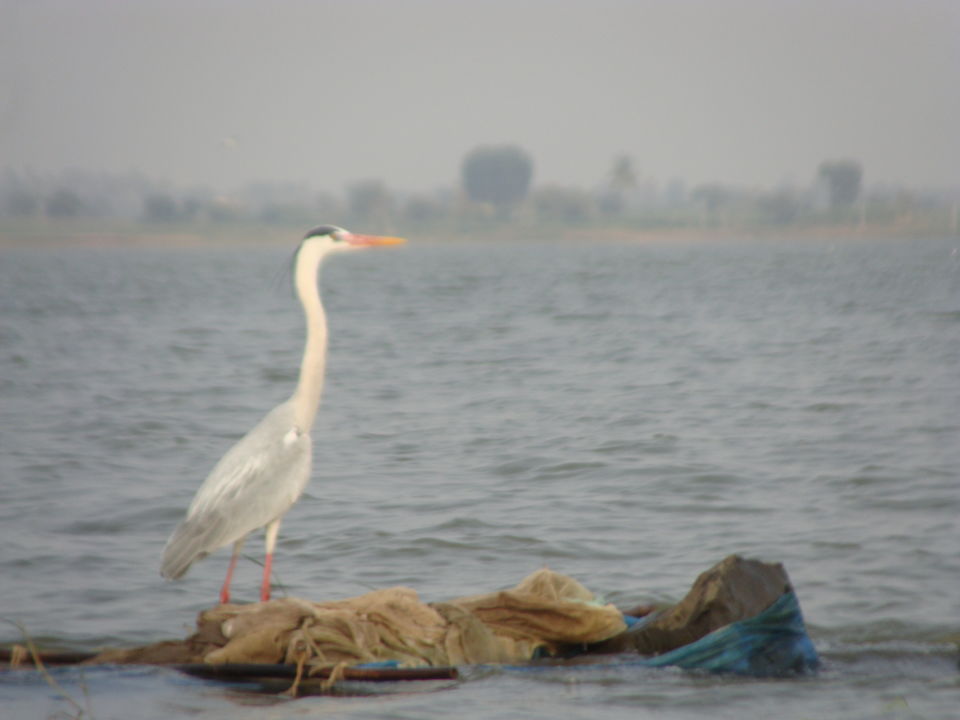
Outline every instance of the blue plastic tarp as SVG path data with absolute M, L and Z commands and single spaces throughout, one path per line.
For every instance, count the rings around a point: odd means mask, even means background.
M 819 665 L 819 657 L 807 633 L 797 597 L 793 591 L 787 591 L 768 608 L 755 617 L 725 626 L 690 644 L 654 657 L 641 659 L 637 664 L 653 667 L 673 666 L 686 669 L 760 677 L 781 677 L 815 672 Z

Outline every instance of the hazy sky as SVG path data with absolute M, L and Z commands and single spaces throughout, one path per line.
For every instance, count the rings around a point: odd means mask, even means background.
M 721 181 L 753 186 L 809 182 L 820 160 L 851 157 L 863 161 L 866 183 L 898 182 L 914 186 L 960 186 L 960 0 L 129 0 L 0 0 L 0 167 L 46 172 L 74 167 L 115 172 L 136 171 L 183 185 L 206 184 L 229 189 L 254 179 L 307 182 L 312 188 L 338 191 L 354 180 L 379 177 L 395 189 L 426 190 L 457 184 L 462 156 L 477 144 L 512 142 L 528 150 L 536 162 L 535 182 L 592 186 L 604 178 L 617 154 L 631 154 L 642 176 L 658 180 Z

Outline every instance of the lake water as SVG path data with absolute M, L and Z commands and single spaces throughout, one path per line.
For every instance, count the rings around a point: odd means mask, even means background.
M 326 601 L 402 583 L 432 601 L 509 586 L 543 565 L 571 575 L 619 606 L 680 600 L 698 574 L 732 552 L 786 564 L 825 667 L 817 678 L 759 682 L 662 670 L 566 670 L 532 675 L 486 672 L 452 686 L 401 685 L 374 697 L 261 698 L 155 669 L 56 671 L 65 688 L 98 718 L 425 717 L 492 718 L 956 718 L 960 704 L 960 260 L 958 238 L 590 244 L 429 244 L 413 240 L 403 248 L 332 258 L 321 273 L 331 332 L 328 382 L 316 428 L 313 483 L 282 525 L 276 568 L 284 593 Z M 196 565 L 182 582 L 166 583 L 157 574 L 162 545 L 215 460 L 267 410 L 292 392 L 302 347 L 302 318 L 287 277 L 291 247 L 5 249 L 0 255 L 0 617 L 22 623 L 42 645 L 85 649 L 185 637 L 198 611 L 214 604 L 229 554 L 225 549 Z M 0 716 L 44 718 L 73 709 L 33 673 L 0 674 Z M 234 581 L 237 600 L 256 600 L 260 568 L 244 560 Z M 4 623 L 0 642 L 20 641 L 19 630 Z M 259 536 L 245 550 L 260 557 Z

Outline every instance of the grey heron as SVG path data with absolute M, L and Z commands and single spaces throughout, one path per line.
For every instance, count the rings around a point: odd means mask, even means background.
M 323 259 L 332 253 L 405 242 L 400 238 L 355 234 L 338 227 L 324 224 L 307 232 L 296 253 L 293 272 L 296 292 L 302 305 L 306 321 L 306 338 L 297 387 L 291 397 L 273 409 L 219 460 L 198 490 L 183 519 L 170 536 L 163 553 L 161 575 L 169 580 L 182 577 L 193 563 L 220 548 L 232 543 L 233 551 L 219 599 L 224 604 L 230 601 L 230 584 L 245 537 L 258 528 L 265 527 L 265 557 L 260 601 L 269 601 L 273 554 L 281 519 L 300 496 L 309 480 L 312 460 L 311 428 L 315 418 L 323 386 L 327 346 L 327 324 L 318 286 L 318 270 Z

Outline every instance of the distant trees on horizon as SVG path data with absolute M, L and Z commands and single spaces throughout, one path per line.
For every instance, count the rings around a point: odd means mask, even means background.
M 485 203 L 495 207 L 499 218 L 508 218 L 514 209 L 520 205 L 527 196 L 533 175 L 533 162 L 531 157 L 517 145 L 499 145 L 497 146 L 479 146 L 466 155 L 461 166 L 461 178 L 462 186 L 469 200 L 476 203 Z
M 848 207 L 854 204 L 860 196 L 863 171 L 860 163 L 853 160 L 841 160 L 837 161 L 823 161 L 818 168 L 818 177 L 826 183 L 830 203 L 831 207 Z
M 219 193 L 207 188 L 179 190 L 137 174 L 115 175 L 71 171 L 50 177 L 8 170 L 0 171 L 0 219 L 48 219 L 58 221 L 88 218 L 113 218 L 156 225 L 253 222 L 269 225 L 300 226 L 321 220 L 346 225 L 361 225 L 372 231 L 395 231 L 399 226 L 455 232 L 511 223 L 523 225 L 619 225 L 636 228 L 691 227 L 714 228 L 847 222 L 896 222 L 946 207 L 946 217 L 956 216 L 957 192 L 917 193 L 897 188 L 864 190 L 862 165 L 857 160 L 823 160 L 808 187 L 784 186 L 770 190 L 744 189 L 721 183 L 703 183 L 688 190 L 683 181 L 672 181 L 661 189 L 654 181 L 641 178 L 633 159 L 624 153 L 613 158 L 608 174 L 592 188 L 533 183 L 535 167 L 532 156 L 517 144 L 478 145 L 462 157 L 457 187 L 429 193 L 405 193 L 390 188 L 383 179 L 359 179 L 345 187 L 342 195 L 312 191 L 303 184 L 258 182 L 231 193 Z M 945 226 L 954 227 L 956 220 L 944 220 Z

